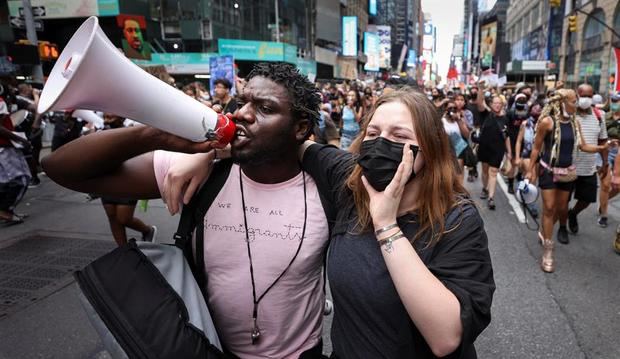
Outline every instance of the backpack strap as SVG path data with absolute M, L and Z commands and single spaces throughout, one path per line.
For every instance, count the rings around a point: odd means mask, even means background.
M 207 181 L 197 193 L 193 196 L 188 205 L 184 206 L 181 215 L 177 231 L 174 236 L 176 246 L 182 249 L 197 282 L 201 290 L 205 290 L 207 282 L 205 270 L 204 253 L 204 217 L 209 208 L 225 183 L 230 172 L 233 163 L 231 159 L 224 159 L 216 162 L 212 171 Z M 192 249 L 192 234 L 196 228 L 196 234 L 195 253 Z
M 600 125 L 602 120 L 602 116 L 601 112 L 598 108 L 594 107 L 593 106 L 593 111 L 595 115 L 599 122 L 599 126 Z

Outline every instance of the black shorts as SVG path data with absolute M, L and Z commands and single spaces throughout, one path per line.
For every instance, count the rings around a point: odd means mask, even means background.
M 575 186 L 573 192 L 573 197 L 574 199 L 590 203 L 595 203 L 597 200 L 597 193 L 598 185 L 597 176 L 598 175 L 594 174 L 589 176 L 578 176 L 575 182 Z
M 483 163 L 487 163 L 490 167 L 499 168 L 504 157 L 505 151 L 504 147 L 498 148 L 494 148 L 493 146 L 489 146 L 485 144 L 480 144 L 478 148 L 478 160 Z
M 575 186 L 576 181 L 570 182 L 553 182 L 553 175 L 550 171 L 546 169 L 539 165 L 539 170 L 538 185 L 541 190 L 545 190 L 556 189 L 569 192 L 572 192 Z

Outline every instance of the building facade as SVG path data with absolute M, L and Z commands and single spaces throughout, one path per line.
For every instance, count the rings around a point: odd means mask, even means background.
M 560 52 L 560 69 L 561 77 L 570 87 L 574 87 L 583 82 L 591 83 L 596 91 L 605 94 L 614 88 L 616 69 L 616 62 L 614 54 L 614 48 L 620 48 L 620 38 L 607 28 L 601 22 L 614 29 L 616 33 L 620 34 L 620 3 L 616 0 L 601 0 L 589 2 L 577 1 L 577 8 L 584 12 L 577 12 L 577 32 L 568 32 L 568 21 L 564 21 L 562 44 Z M 567 5 L 565 15 L 570 14 L 572 9 Z M 580 7 L 581 2 L 587 3 Z

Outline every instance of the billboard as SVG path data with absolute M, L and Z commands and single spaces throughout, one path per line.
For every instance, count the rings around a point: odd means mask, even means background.
M 357 56 L 358 49 L 357 46 L 358 41 L 357 38 L 357 16 L 342 16 L 342 37 L 343 35 L 342 44 L 342 52 L 344 56 Z
M 368 25 L 369 32 L 372 32 L 378 35 L 379 39 L 380 52 L 379 67 L 382 68 L 391 68 L 391 27 L 388 25 Z
M 96 16 L 114 16 L 119 15 L 119 0 L 65 0 L 61 1 L 55 0 L 31 0 L 31 4 L 35 18 L 44 19 L 51 19 L 70 18 Z M 8 0 L 9 12 L 11 17 L 23 17 L 23 7 L 22 0 Z
M 225 56 L 214 56 L 209 59 L 210 85 L 211 92 L 211 96 L 214 96 L 215 82 L 218 79 L 223 78 L 229 81 L 232 86 L 230 92 L 231 96 L 234 96 L 236 92 L 235 83 L 234 58 L 230 54 Z
M 379 71 L 380 67 L 380 41 L 379 37 L 376 33 L 368 32 L 364 32 L 364 52 L 367 57 L 367 61 L 363 68 L 367 71 Z
M 376 14 L 377 16 L 377 0 L 369 0 L 369 15 L 375 16 Z
M 491 22 L 481 27 L 481 35 L 480 54 L 481 64 L 484 66 L 492 66 L 492 60 L 495 55 L 497 36 L 497 22 Z
M 132 59 L 147 60 L 151 60 L 151 46 L 145 39 L 143 35 L 146 31 L 146 22 L 144 16 L 134 15 L 120 15 L 116 18 L 118 27 L 122 30 L 123 37 L 121 41 L 123 50 L 125 56 Z
M 408 54 L 407 61 L 407 67 L 416 67 L 417 63 L 417 55 L 415 50 L 411 49 L 410 49 Z
M 317 0 L 316 5 L 316 38 L 339 44 L 342 39 L 341 32 L 340 4 L 338 1 L 330 0 Z

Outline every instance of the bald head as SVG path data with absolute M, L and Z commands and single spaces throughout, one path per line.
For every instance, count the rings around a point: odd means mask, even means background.
M 593 95 L 593 88 L 591 85 L 587 84 L 582 84 L 580 85 L 579 86 L 577 92 L 580 97 L 592 97 Z

